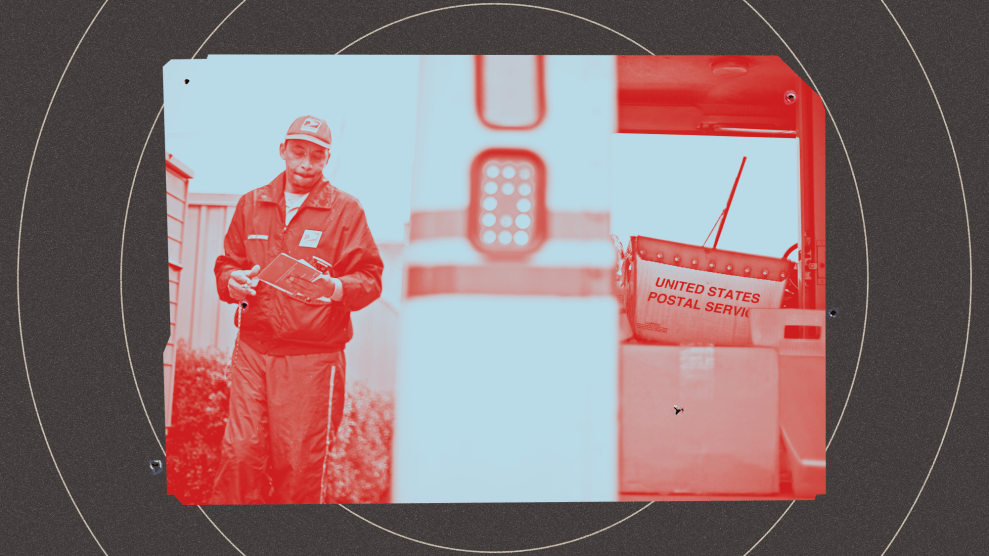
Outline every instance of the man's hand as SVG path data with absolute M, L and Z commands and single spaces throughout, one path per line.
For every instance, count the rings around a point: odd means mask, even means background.
M 336 281 L 327 274 L 322 274 L 311 282 L 304 280 L 297 279 L 293 276 L 289 278 L 290 282 L 299 293 L 298 297 L 304 300 L 309 301 L 322 297 L 329 298 L 334 294 L 336 287 Z
M 228 281 L 228 292 L 231 298 L 240 301 L 248 296 L 252 296 L 257 293 L 253 288 L 257 287 L 258 281 L 257 275 L 260 273 L 260 265 L 255 265 L 251 270 L 237 270 L 232 272 Z

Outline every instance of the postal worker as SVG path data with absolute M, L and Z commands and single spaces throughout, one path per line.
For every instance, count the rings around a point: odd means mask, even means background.
M 293 122 L 278 150 L 286 169 L 269 183 L 240 197 L 224 241 L 224 253 L 217 258 L 214 269 L 219 297 L 223 302 L 239 304 L 239 336 L 231 359 L 229 416 L 222 443 L 220 465 L 211 497 L 211 504 L 293 503 L 322 503 L 329 476 L 327 457 L 342 419 L 346 377 L 345 344 L 354 337 L 350 313 L 364 308 L 380 296 L 383 264 L 358 199 L 332 186 L 322 173 L 330 157 L 331 133 L 324 119 L 304 115 Z M 311 282 L 297 280 L 291 294 L 260 281 L 257 274 L 281 253 L 310 263 L 315 256 L 333 266 Z

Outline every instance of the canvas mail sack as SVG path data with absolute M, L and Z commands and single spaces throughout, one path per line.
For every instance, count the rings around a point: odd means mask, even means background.
M 779 308 L 790 273 L 796 270 L 792 261 L 696 246 L 633 235 L 630 239 L 622 270 L 623 296 L 629 322 L 636 340 L 667 344 L 699 344 L 727 346 L 751 345 L 749 310 L 755 308 Z

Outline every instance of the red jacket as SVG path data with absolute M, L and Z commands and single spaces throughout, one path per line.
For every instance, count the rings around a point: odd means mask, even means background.
M 241 301 L 230 297 L 227 287 L 230 273 L 235 270 L 248 270 L 257 264 L 263 269 L 280 253 L 310 261 L 313 254 L 333 265 L 332 275 L 342 281 L 343 297 L 339 302 L 302 301 L 259 281 L 255 295 L 247 297 L 248 309 L 242 312 L 239 339 L 260 352 L 275 355 L 290 355 L 328 353 L 342 350 L 354 334 L 349 313 L 364 308 L 380 296 L 383 263 L 366 221 L 364 210 L 356 198 L 334 187 L 325 178 L 314 187 L 288 226 L 285 226 L 284 177 L 283 172 L 266 186 L 253 190 L 240 198 L 224 241 L 224 254 L 217 258 L 214 269 L 219 297 L 223 302 L 234 303 Z M 299 246 L 306 230 L 322 233 L 315 247 Z

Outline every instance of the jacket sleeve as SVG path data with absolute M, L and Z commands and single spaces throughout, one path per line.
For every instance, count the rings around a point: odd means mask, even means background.
M 243 270 L 251 268 L 246 253 L 244 234 L 245 228 L 244 224 L 246 199 L 250 193 L 241 197 L 237 206 L 224 240 L 224 253 L 217 258 L 214 268 L 216 279 L 217 290 L 220 300 L 229 303 L 236 303 L 240 300 L 231 299 L 227 286 L 231 272 L 238 270 Z
M 341 239 L 341 253 L 334 274 L 342 283 L 343 296 L 340 302 L 349 311 L 357 311 L 367 306 L 380 296 L 382 289 L 383 262 L 366 221 L 365 213 L 359 203 L 355 201 L 352 211 L 352 215 Z

